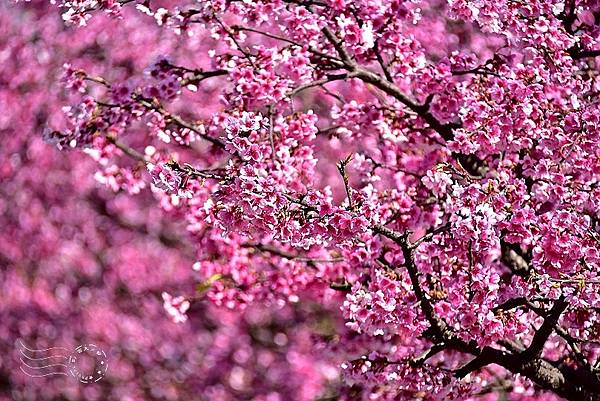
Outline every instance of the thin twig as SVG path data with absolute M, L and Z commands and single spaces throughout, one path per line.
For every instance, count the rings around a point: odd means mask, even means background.
M 134 149 L 126 145 L 121 142 L 115 137 L 111 135 L 107 135 L 106 137 L 109 142 L 113 144 L 127 155 L 141 162 L 148 163 L 149 159 L 141 153 Z
M 351 188 L 349 184 L 349 178 L 347 173 L 346 168 L 352 159 L 353 154 L 351 154 L 337 164 L 337 168 L 342 178 L 344 185 L 348 201 L 349 210 L 354 211 L 354 208 Z

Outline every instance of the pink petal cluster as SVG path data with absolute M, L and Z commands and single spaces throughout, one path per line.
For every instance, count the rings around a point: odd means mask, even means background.
M 190 302 L 186 300 L 183 296 L 173 297 L 169 293 L 163 291 L 162 296 L 164 302 L 163 306 L 172 319 L 176 323 L 184 323 L 187 319 L 186 313 L 190 306 Z

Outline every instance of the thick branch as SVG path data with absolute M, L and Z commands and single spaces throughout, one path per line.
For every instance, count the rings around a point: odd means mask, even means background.
M 594 382 L 586 382 L 580 379 L 573 378 L 571 373 L 563 369 L 554 366 L 549 362 L 539 357 L 529 360 L 523 358 L 522 354 L 515 354 L 509 353 L 489 347 L 485 347 L 480 350 L 475 343 L 466 343 L 458 339 L 451 339 L 449 343 L 450 348 L 477 356 L 455 372 L 458 377 L 464 377 L 469 373 L 491 364 L 496 364 L 515 374 L 520 374 L 528 378 L 545 390 L 551 391 L 567 400 L 578 401 L 597 401 L 600 396 L 600 387 Z
M 598 50 L 586 50 L 574 49 L 570 49 L 568 52 L 573 59 L 577 60 L 585 58 L 596 57 L 600 56 L 600 49 Z
M 469 373 L 491 364 L 498 364 L 513 373 L 522 374 L 544 389 L 551 391 L 567 399 L 575 401 L 596 401 L 600 395 L 597 384 L 591 380 L 587 380 L 587 385 L 579 379 L 573 379 L 570 371 L 556 367 L 540 357 L 541 350 L 558 321 L 560 316 L 567 306 L 566 302 L 562 300 L 556 301 L 552 309 L 535 335 L 531 347 L 521 353 L 514 354 L 490 347 L 479 348 L 475 342 L 467 343 L 453 336 L 444 323 L 435 316 L 431 304 L 421 289 L 418 279 L 418 272 L 415 265 L 410 244 L 408 240 L 408 234 L 402 234 L 381 226 L 375 226 L 374 231 L 389 238 L 401 246 L 405 260 L 405 264 L 408 272 L 416 295 L 420 302 L 425 316 L 429 320 L 439 340 L 436 344 L 447 343 L 449 348 L 468 353 L 476 357 L 455 372 L 458 377 L 464 377 Z
M 454 136 L 453 130 L 461 127 L 461 124 L 451 123 L 443 124 L 431 114 L 429 106 L 433 96 L 431 94 L 424 104 L 419 104 L 407 95 L 391 80 L 391 76 L 383 64 L 385 77 L 357 64 L 344 47 L 341 40 L 340 41 L 330 28 L 324 27 L 323 33 L 336 50 L 343 63 L 343 67 L 350 72 L 355 73 L 357 78 L 366 83 L 370 84 L 399 101 L 409 109 L 414 112 L 428 124 L 430 128 L 437 132 L 444 140 L 449 141 L 453 140 Z M 451 154 L 463 167 L 468 173 L 474 176 L 481 176 L 485 171 L 484 163 L 475 156 L 456 153 Z M 384 60 L 379 60 L 380 63 Z
M 341 41 L 337 37 L 329 27 L 323 27 L 323 33 L 333 46 L 337 52 L 346 67 L 356 67 L 356 63 L 352 59 L 349 54 L 343 46 Z
M 501 261 L 515 274 L 521 277 L 527 278 L 530 274 L 530 270 L 528 262 L 516 246 L 505 241 L 501 239 Z
M 439 133 L 444 140 L 449 141 L 455 137 L 452 130 L 459 127 L 457 124 L 441 124 L 430 112 L 428 106 L 419 104 L 411 99 L 394 84 L 381 76 L 363 67 L 356 67 L 357 77 L 367 83 L 369 83 L 396 99 L 416 113 L 434 130 Z
M 455 371 L 455 375 L 459 378 L 463 378 L 468 374 L 474 371 L 476 371 L 492 363 L 494 363 L 502 365 L 502 363 L 507 364 L 510 359 L 510 354 L 506 353 L 506 352 L 489 347 L 485 347 L 480 354 L 463 366 Z
M 419 302 L 422 310 L 425 316 L 429 322 L 434 335 L 440 341 L 450 337 L 451 335 L 445 322 L 437 317 L 430 301 L 421 287 L 419 280 L 419 273 L 415 263 L 413 253 L 415 249 L 408 239 L 410 232 L 401 234 L 382 226 L 376 226 L 372 229 L 378 233 L 383 235 L 391 239 L 400 246 L 405 260 L 404 264 L 408 272 L 412 287 Z

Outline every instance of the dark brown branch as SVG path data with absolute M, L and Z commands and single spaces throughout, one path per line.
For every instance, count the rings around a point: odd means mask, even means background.
M 212 137 L 204 133 L 200 128 L 178 116 L 169 112 L 158 102 L 144 97 L 137 93 L 131 96 L 134 101 L 150 110 L 156 111 L 164 117 L 167 122 L 172 122 L 182 128 L 189 129 L 200 137 L 210 142 L 214 145 L 222 149 L 225 149 L 225 145 L 221 140 Z M 84 71 L 81 71 L 82 79 L 102 85 L 109 89 L 111 88 L 111 84 L 101 77 L 95 77 L 87 75 Z M 223 75 L 219 70 L 211 72 L 205 73 L 214 76 Z M 108 107 L 122 107 L 119 105 L 108 105 Z M 100 105 L 107 105 L 106 103 L 96 102 Z
M 521 355 L 524 359 L 528 360 L 536 358 L 540 356 L 544 346 L 555 328 L 562 313 L 566 310 L 568 303 L 562 299 L 560 299 L 555 301 L 553 306 L 550 311 L 544 319 L 544 321 L 540 328 L 537 330 L 530 345 Z
M 243 48 L 240 44 L 235 37 L 234 33 L 215 15 L 213 15 L 214 20 L 216 21 L 227 34 L 237 47 L 238 49 L 253 67 L 256 68 L 256 64 L 255 66 L 253 59 L 252 61 L 252 54 L 249 53 L 245 50 Z
M 337 37 L 330 28 L 326 26 L 323 28 L 322 32 L 333 46 L 340 57 L 345 66 L 356 67 L 356 63 L 352 59 L 349 54 L 343 46 L 341 41 Z
M 428 106 L 419 104 L 411 99 L 394 84 L 377 74 L 363 67 L 355 67 L 358 73 L 357 77 L 367 83 L 371 84 L 399 101 L 417 114 L 434 130 L 439 133 L 443 140 L 450 141 L 454 138 L 453 129 L 460 127 L 455 124 L 441 124 L 430 112 Z
M 231 27 L 233 29 L 237 31 L 244 31 L 256 33 L 272 39 L 277 40 L 296 46 L 300 48 L 305 48 L 302 44 L 296 42 L 288 38 L 263 31 L 249 27 L 235 25 Z M 311 46 L 308 46 L 308 51 L 316 56 L 326 59 L 336 65 L 341 66 L 343 65 L 339 59 L 335 57 L 328 54 L 322 52 Z
M 482 75 L 489 75 L 498 77 L 502 77 L 500 75 L 486 68 L 480 66 L 467 70 L 453 70 L 451 71 L 452 75 L 456 76 L 469 75 L 467 74 Z
M 430 349 L 415 359 L 413 361 L 414 364 L 418 366 L 423 364 L 424 363 L 429 359 L 435 355 L 445 350 L 447 346 L 448 345 L 443 342 L 435 344 L 430 348 Z
M 329 284 L 329 287 L 334 290 L 344 292 L 350 292 L 351 290 L 351 286 L 350 284 L 345 282 L 343 283 L 338 283 L 334 282 Z
M 396 231 L 390 229 L 382 225 L 376 225 L 372 227 L 373 231 L 390 239 L 396 243 L 402 246 L 407 240 L 407 234 L 400 233 Z
M 521 277 L 527 278 L 530 274 L 530 269 L 529 264 L 516 245 L 507 242 L 501 239 L 501 261 L 515 274 Z
M 450 348 L 477 356 L 476 358 L 457 370 L 455 374 L 459 377 L 463 377 L 469 373 L 491 364 L 496 364 L 515 374 L 521 374 L 528 378 L 545 390 L 551 391 L 568 400 L 577 401 L 597 401 L 600 396 L 600 387 L 595 380 L 588 382 L 574 376 L 568 369 L 560 369 L 544 359 L 538 357 L 528 361 L 520 354 L 509 353 L 489 347 L 485 347 L 480 350 L 475 343 L 466 343 L 458 339 L 450 339 L 449 344 Z
M 174 171 L 182 173 L 191 178 L 197 179 L 198 178 L 209 179 L 213 179 L 221 181 L 226 181 L 232 178 L 219 174 L 220 169 L 202 170 L 198 169 L 186 163 L 182 165 L 175 161 L 172 160 L 167 163 L 168 167 Z
M 351 188 L 349 184 L 349 178 L 347 173 L 346 168 L 348 164 L 352 159 L 352 155 L 350 155 L 344 160 L 340 161 L 337 165 L 337 169 L 341 176 L 343 181 L 346 194 L 348 201 L 348 205 L 350 210 L 354 210 L 353 200 L 352 199 L 352 193 Z
M 412 247 L 413 249 L 417 248 L 420 244 L 424 242 L 429 241 L 436 235 L 447 231 L 450 229 L 450 223 L 447 223 L 437 228 L 429 230 L 426 234 L 412 243 Z
M 583 354 L 578 344 L 585 341 L 571 336 L 564 328 L 559 325 L 555 325 L 554 331 L 567 342 L 580 366 L 583 369 L 578 369 L 578 374 L 588 377 L 586 380 L 589 384 L 600 379 L 596 374 L 593 367 Z M 505 302 L 494 309 L 494 311 L 501 310 L 508 310 L 514 308 L 523 306 L 534 312 L 539 316 L 546 318 L 548 314 L 543 308 L 536 307 L 532 302 L 552 302 L 552 300 L 545 298 L 535 299 L 530 301 L 525 298 L 515 298 Z
M 271 156 L 273 160 L 279 160 L 276 150 L 274 136 L 274 120 L 273 118 L 275 105 L 274 104 L 270 104 L 267 109 L 267 111 L 269 122 L 269 142 L 271 150 L 272 155 Z
M 318 212 L 318 208 L 317 207 L 306 202 L 300 199 L 294 198 L 293 196 L 284 193 L 283 196 L 284 197 L 291 202 L 299 205 L 303 207 L 306 211 L 317 212 Z
M 569 2 L 568 9 L 565 4 L 565 10 L 561 16 L 558 17 L 561 19 L 567 33 L 572 34 L 574 33 L 572 26 L 576 19 L 575 8 L 576 10 L 576 0 L 565 0 L 565 3 Z
M 325 7 L 329 7 L 329 4 L 322 2 L 314 0 L 284 0 L 285 3 L 295 4 L 299 6 L 307 7 L 308 8 L 314 5 L 316 6 Z
M 573 49 L 569 49 L 568 52 L 571 57 L 575 60 L 577 60 L 585 58 L 596 57 L 600 56 L 600 49 L 598 50 L 589 50 Z
M 389 70 L 384 61 L 380 51 L 379 46 L 377 41 L 375 41 L 374 50 L 375 55 L 378 62 L 385 76 L 388 81 L 393 83 L 394 81 Z
M 182 128 L 188 129 L 204 139 L 210 142 L 214 145 L 222 149 L 225 149 L 225 143 L 218 138 L 214 138 L 208 135 L 195 125 L 185 120 L 179 116 L 169 112 L 163 106 L 143 97 L 138 95 L 134 95 L 133 98 L 141 105 L 162 115 L 168 122 L 172 122 Z
M 344 80 L 350 78 L 356 77 L 356 73 L 343 73 L 339 74 L 328 74 L 325 78 L 304 84 L 292 90 L 288 95 L 288 97 L 294 97 L 299 93 L 307 89 L 314 87 L 323 85 L 332 82 L 340 80 Z
M 342 43 L 328 26 L 322 30 L 326 37 L 336 50 L 343 63 L 343 68 L 351 72 L 356 73 L 356 77 L 366 83 L 370 84 L 399 101 L 425 121 L 429 127 L 438 133 L 445 141 L 449 141 L 453 140 L 454 136 L 453 130 L 461 127 L 461 124 L 453 123 L 448 123 L 444 124 L 434 117 L 430 110 L 430 103 L 433 97 L 429 96 L 424 104 L 419 104 L 407 95 L 389 79 L 391 77 L 384 77 L 356 63 L 344 47 Z M 474 155 L 459 154 L 454 152 L 452 155 L 471 176 L 482 176 L 485 172 L 485 166 L 483 162 Z
M 313 258 L 307 257 L 290 252 L 284 250 L 275 246 L 259 243 L 242 243 L 240 247 L 247 248 L 252 248 L 258 251 L 267 253 L 281 257 L 289 260 L 293 260 L 302 262 L 313 263 L 332 263 L 343 262 L 344 258 L 340 257 L 332 258 L 324 259 L 326 258 Z
M 223 76 L 228 74 L 228 71 L 220 69 L 212 71 L 207 71 L 197 70 L 193 71 L 194 75 L 188 78 L 184 79 L 180 82 L 183 87 L 189 84 L 195 84 L 207 79 L 214 77 Z
M 421 308 L 431 327 L 432 333 L 436 340 L 441 341 L 450 337 L 450 332 L 445 322 L 436 316 L 432 304 L 421 287 L 419 280 L 419 273 L 414 260 L 414 248 L 408 239 L 410 232 L 402 234 L 393 231 L 382 226 L 377 226 L 372 229 L 378 233 L 383 235 L 391 239 L 400 246 L 404 257 L 404 265 L 407 269 L 413 290 L 420 304 Z M 396 270 L 384 260 L 380 261 L 389 268 Z
M 268 253 L 282 257 L 286 259 L 293 259 L 297 256 L 295 254 L 285 251 L 276 247 L 260 243 L 243 243 L 240 247 L 249 248 L 253 248 L 259 251 Z
M 115 137 L 111 135 L 109 135 L 106 137 L 109 142 L 113 144 L 122 151 L 128 156 L 136 160 L 146 163 L 149 161 L 148 158 L 136 150 L 126 145 L 121 142 Z
M 587 359 L 583 354 L 578 344 L 578 340 L 569 334 L 566 330 L 559 326 L 555 326 L 555 332 L 561 337 L 562 337 L 569 346 L 578 361 L 585 370 L 585 371 L 593 374 L 594 370 L 590 363 Z
M 464 378 L 468 374 L 472 372 L 476 371 L 492 363 L 502 364 L 498 362 L 502 362 L 507 363 L 510 358 L 510 354 L 506 353 L 506 352 L 489 347 L 485 347 L 480 354 L 457 370 L 455 372 L 456 377 L 460 378 Z
M 583 385 L 581 379 L 572 379 L 568 370 L 562 370 L 540 357 L 540 343 L 542 348 L 550 334 L 556 325 L 560 316 L 568 305 L 562 300 L 556 301 L 549 315 L 534 336 L 534 340 L 529 348 L 521 353 L 510 353 L 490 347 L 479 348 L 475 342 L 467 343 L 457 338 L 445 327 L 445 323 L 437 318 L 429 301 L 421 289 L 416 268 L 408 239 L 408 234 L 401 234 L 382 226 L 377 226 L 372 229 L 378 233 L 387 237 L 401 246 L 405 260 L 405 264 L 415 293 L 421 304 L 422 309 L 434 332 L 433 340 L 437 344 L 446 343 L 448 348 L 474 355 L 474 359 L 455 372 L 458 377 L 464 377 L 469 373 L 491 364 L 498 364 L 513 373 L 522 374 L 544 389 L 552 391 L 564 398 L 575 401 L 596 401 L 600 395 L 595 382 L 588 380 L 589 385 Z
M 532 308 L 533 306 L 530 302 L 547 302 L 552 300 L 544 298 L 529 300 L 523 296 L 518 298 L 512 298 L 497 306 L 492 310 L 495 312 L 501 310 L 506 311 L 517 308 L 522 306 Z

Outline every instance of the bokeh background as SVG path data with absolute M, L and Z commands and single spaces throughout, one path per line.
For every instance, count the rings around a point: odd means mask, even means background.
M 80 151 L 60 152 L 42 141 L 42 133 L 47 126 L 60 127 L 64 125 L 63 107 L 71 102 L 61 82 L 64 62 L 77 59 L 77 67 L 114 80 L 141 74 L 161 54 L 184 60 L 191 47 L 212 45 L 201 38 L 182 41 L 172 33 L 157 29 L 154 20 L 134 11 L 129 19 L 117 20 L 99 14 L 85 29 L 64 26 L 59 10 L 47 0 L 15 3 L 3 0 L 0 4 L 0 400 L 124 400 L 311 400 L 334 393 L 338 380 L 339 355 L 314 348 L 315 336 L 329 337 L 340 322 L 333 318 L 331 306 L 306 303 L 279 308 L 250 308 L 241 314 L 216 309 L 203 301 L 192 304 L 187 322 L 175 325 L 163 310 L 162 291 L 180 294 L 194 292 L 193 255 L 183 227 L 177 225 L 156 206 L 156 201 L 148 189 L 136 194 L 108 190 L 93 177 L 98 164 Z M 70 350 L 86 342 L 96 344 L 108 354 L 107 376 L 95 384 L 83 385 L 70 376 L 29 377 L 21 371 L 19 340 L 31 348 L 64 347 Z M 64 355 L 63 350 L 53 350 L 51 355 Z M 66 371 L 61 366 L 52 371 Z

